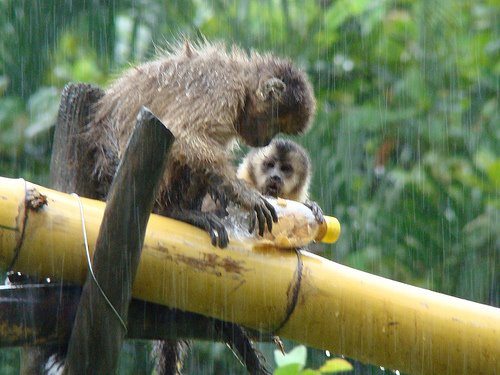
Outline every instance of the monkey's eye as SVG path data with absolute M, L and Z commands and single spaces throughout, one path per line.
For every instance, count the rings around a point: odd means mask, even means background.
M 291 165 L 289 164 L 283 164 L 281 167 L 281 171 L 284 173 L 288 173 L 292 172 L 293 169 Z
M 265 163 L 264 161 L 264 166 L 266 169 L 270 169 L 274 168 L 274 163 L 275 165 L 274 161 L 266 161 Z

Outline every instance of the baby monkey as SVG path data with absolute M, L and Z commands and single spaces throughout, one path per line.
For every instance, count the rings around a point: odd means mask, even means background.
M 323 213 L 319 205 L 308 199 L 311 174 L 311 164 L 309 156 L 305 149 L 293 141 L 282 139 L 275 139 L 266 147 L 252 149 L 245 157 L 240 164 L 237 171 L 237 177 L 256 189 L 262 194 L 266 196 L 278 197 L 297 201 L 305 204 L 313 213 L 317 221 L 320 223 L 324 222 Z M 279 349 L 284 352 L 283 344 L 278 336 L 272 338 Z
M 313 213 L 317 221 L 321 223 L 324 221 L 322 210 L 317 204 L 308 199 L 311 174 L 311 164 L 309 156 L 305 149 L 293 141 L 282 139 L 275 139 L 266 147 L 252 149 L 246 156 L 238 167 L 237 174 L 238 178 L 245 181 L 264 195 L 283 198 L 298 201 L 304 203 Z

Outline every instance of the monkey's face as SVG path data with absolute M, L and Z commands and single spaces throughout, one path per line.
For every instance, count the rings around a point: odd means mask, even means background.
M 296 184 L 293 180 L 294 176 L 293 168 L 291 164 L 286 162 L 284 163 L 270 159 L 264 162 L 261 168 L 264 179 L 259 185 L 259 189 L 263 194 L 275 197 L 287 195 L 285 190 L 289 190 L 290 186 Z
M 255 66 L 255 74 L 258 78 L 257 85 L 247 93 L 244 111 L 237 127 L 237 131 L 245 142 L 252 147 L 260 147 L 268 145 L 272 138 L 278 133 L 297 134 L 305 132 L 310 125 L 315 111 L 315 101 L 311 87 L 305 75 L 294 67 L 290 62 L 277 59 L 265 59 Z
M 300 152 L 296 149 L 291 149 L 280 147 L 284 144 L 280 141 L 271 143 L 271 144 L 255 155 L 258 168 L 255 172 L 255 180 L 257 188 L 262 194 L 277 197 L 290 198 L 297 194 L 308 181 L 309 166 L 308 162 Z
M 260 87 L 255 94 L 248 96 L 240 125 L 237 129 L 243 140 L 249 145 L 253 147 L 260 147 L 267 146 L 275 135 L 281 131 L 279 116 L 279 101 L 283 91 L 285 89 L 282 81 L 271 77 L 260 85 L 266 88 Z

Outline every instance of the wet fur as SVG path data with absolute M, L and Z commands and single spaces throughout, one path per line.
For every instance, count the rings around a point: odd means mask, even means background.
M 171 130 L 176 138 L 157 201 L 156 208 L 167 209 L 173 205 L 191 209 L 200 209 L 208 178 L 207 171 L 216 171 L 224 180 L 237 180 L 231 165 L 233 143 L 243 137 L 250 138 L 262 128 L 271 134 L 261 134 L 262 142 L 268 141 L 279 131 L 290 133 L 305 132 L 310 125 L 315 109 L 314 97 L 306 76 L 286 60 L 282 60 L 268 54 L 262 55 L 255 53 L 248 55 L 235 47 L 231 52 L 225 52 L 225 45 L 204 43 L 198 46 L 187 44 L 155 60 L 129 70 L 111 85 L 98 105 L 97 112 L 87 134 L 92 140 L 95 147 L 91 152 L 95 155 L 95 175 L 100 182 L 109 184 L 135 124 L 136 116 L 141 106 L 145 105 Z M 278 100 L 270 101 L 274 94 L 273 89 L 264 84 L 277 76 L 285 83 L 286 89 Z M 260 128 L 254 125 L 264 123 Z

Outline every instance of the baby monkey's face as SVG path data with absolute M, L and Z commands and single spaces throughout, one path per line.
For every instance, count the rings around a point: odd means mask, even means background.
M 265 195 L 269 195 L 274 197 L 281 196 L 285 196 L 290 186 L 296 182 L 292 180 L 294 176 L 293 171 L 293 166 L 289 163 L 283 163 L 279 161 L 269 160 L 264 163 L 263 169 L 266 177 L 264 185 L 261 189 Z
M 302 182 L 301 179 L 302 173 L 298 172 L 303 170 L 304 166 L 293 152 L 278 152 L 273 143 L 271 145 L 263 149 L 261 154 L 255 156 L 260 159 L 258 163 L 259 167 L 255 172 L 256 176 L 257 189 L 263 194 L 275 197 L 281 197 L 286 198 L 290 196 L 293 191 L 294 193 Z

